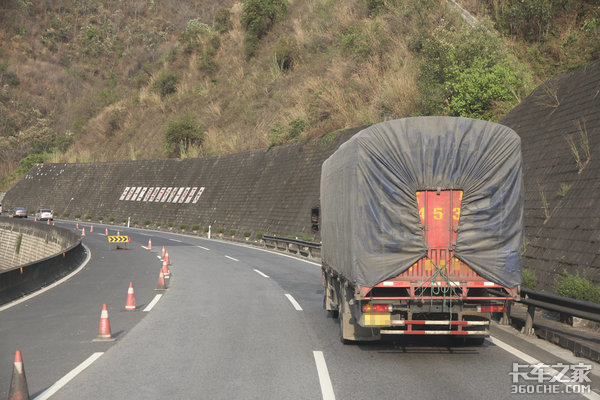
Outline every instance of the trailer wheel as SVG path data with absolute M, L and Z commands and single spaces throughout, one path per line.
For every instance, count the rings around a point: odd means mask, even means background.
M 345 291 L 346 290 L 342 289 L 342 294 L 339 303 L 338 315 L 339 325 L 339 335 L 341 343 L 345 345 L 351 344 L 355 341 L 344 338 L 349 336 L 346 330 L 346 324 L 349 323 L 345 320 L 350 318 L 345 315 L 348 311 L 349 306 L 345 297 Z

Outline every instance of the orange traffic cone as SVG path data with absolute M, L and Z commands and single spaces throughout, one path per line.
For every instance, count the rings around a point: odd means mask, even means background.
M 148 250 L 152 250 L 152 247 L 151 238 L 149 238 L 148 244 L 147 248 L 148 246 Z
M 34 222 L 37 222 L 37 217 L 35 217 L 34 220 Z
M 120 236 L 120 231 L 117 231 L 117 236 Z
M 93 230 L 93 223 L 90 228 L 90 231 L 92 234 Z
M 168 253 L 168 249 L 165 254 L 164 261 L 168 264 L 170 264 L 169 254 Z
M 162 249 L 161 256 L 161 260 L 163 260 L 165 256 L 165 247 L 163 244 Z
M 125 308 L 127 310 L 135 310 L 136 308 L 134 293 L 132 282 L 130 282 Z
M 105 228 L 105 236 L 108 236 L 108 230 L 109 229 Z
M 108 341 L 115 340 L 112 338 L 110 324 L 107 309 L 107 305 L 103 303 L 99 325 L 98 332 L 98 337 L 93 341 Z
M 159 276 L 156 290 L 167 290 L 163 272 L 161 271 L 159 274 Z
M 170 274 L 170 271 L 168 267 L 168 263 L 165 261 L 163 261 L 162 267 L 161 269 L 161 273 L 165 276 L 163 277 L 168 278 Z
M 76 229 L 79 230 L 79 226 L 77 221 L 76 225 Z
M 85 232 L 85 228 L 82 228 L 82 236 L 86 236 Z
M 8 395 L 9 400 L 30 400 L 28 389 L 22 358 L 21 352 L 17 349 L 15 356 L 13 372 L 12 378 Z
M 50 225 L 50 219 L 47 220 L 47 225 Z

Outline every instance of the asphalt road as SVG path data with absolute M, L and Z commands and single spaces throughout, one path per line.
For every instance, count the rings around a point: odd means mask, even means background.
M 542 349 L 504 328 L 494 327 L 492 340 L 481 346 L 454 346 L 444 338 L 387 338 L 376 344 L 342 345 L 338 339 L 338 323 L 322 309 L 321 273 L 318 265 L 292 257 L 225 242 L 156 232 L 122 229 L 121 233 L 133 237 L 128 250 L 115 250 L 107 245 L 103 227 L 95 225 L 95 232 L 90 233 L 86 223 L 86 237 L 84 241 L 91 251 L 91 260 L 81 271 L 62 284 L 28 300 L 0 312 L 0 374 L 0 398 L 7 398 L 15 350 L 22 350 L 31 398 L 45 398 L 54 384 L 86 361 L 90 364 L 56 392 L 51 399 L 346 399 L 502 399 L 521 398 L 580 399 L 585 397 L 568 393 L 511 395 L 513 363 L 528 364 L 540 361 L 548 365 L 571 365 L 576 361 Z M 155 290 L 161 263 L 157 257 L 163 245 L 168 249 L 172 265 L 168 288 L 149 311 L 145 311 L 159 293 Z M 102 303 L 107 303 L 114 342 L 95 342 Z M 124 311 L 129 281 L 134 285 L 137 311 Z M 600 389 L 598 365 L 593 365 L 594 371 L 588 375 L 593 389 Z M 153 250 L 143 249 L 151 238 Z M 522 385 L 539 383 L 521 379 Z M 565 391 L 565 385 L 558 384 L 556 390 Z M 600 398 L 594 392 L 586 398 Z

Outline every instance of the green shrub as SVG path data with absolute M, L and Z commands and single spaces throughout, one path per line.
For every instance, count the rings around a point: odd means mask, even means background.
M 299 57 L 299 50 L 295 40 L 293 37 L 280 37 L 275 45 L 274 52 L 275 61 L 277 62 L 279 69 L 283 71 L 292 69 L 295 63 Z
M 63 215 L 63 217 L 67 218 L 71 215 L 70 214 L 69 212 L 65 212 L 61 215 Z
M 155 226 L 158 228 L 160 228 L 161 224 L 161 222 L 156 222 Z
M 89 214 L 86 214 L 85 217 L 86 220 L 91 220 L 92 218 L 93 217 Z
M 146 227 L 150 225 L 151 223 L 152 222 L 148 219 L 145 219 L 143 222 L 144 226 L 146 226 Z
M 538 282 L 535 274 L 532 270 L 528 269 L 523 269 L 522 272 L 522 282 L 521 286 L 522 286 L 529 289 L 536 289 Z
M 311 242 L 315 239 L 312 236 L 304 235 L 301 238 L 301 240 Z
M 260 232 L 256 232 L 255 237 L 258 240 L 262 240 L 262 238 L 264 234 L 265 233 L 258 231 Z
M 229 9 L 223 7 L 218 9 L 215 13 L 213 28 L 216 32 L 225 33 L 229 31 L 233 26 L 231 18 L 231 13 Z
M 200 228 L 199 224 L 193 224 L 191 227 L 192 231 L 198 231 Z
M 506 54 L 500 37 L 484 26 L 472 27 L 461 25 L 457 27 L 450 27 L 432 34 L 426 34 L 414 47 L 421 55 L 422 59 L 418 81 L 422 106 L 421 115 L 448 115 L 487 119 L 495 119 L 499 117 L 497 110 L 516 105 L 527 92 L 530 84 L 530 78 L 525 67 L 516 60 Z
M 305 130 L 307 126 L 307 121 L 302 118 L 298 117 L 291 121 L 290 120 L 288 134 L 291 139 L 295 139 Z
M 349 56 L 353 56 L 360 60 L 368 58 L 371 54 L 373 50 L 372 42 L 371 44 L 362 28 L 356 25 L 352 25 L 342 30 L 338 45 L 343 56 L 347 57 Z
M 122 218 L 121 221 L 121 223 L 125 223 L 123 224 L 127 223 L 128 219 L 127 221 L 127 218 Z
M 205 128 L 190 114 L 186 114 L 178 119 L 170 120 L 163 135 L 163 143 L 165 152 L 179 156 L 183 152 L 187 151 L 191 145 L 201 145 L 204 139 Z
M 101 221 L 99 222 L 103 221 L 104 217 L 103 216 L 99 216 L 97 219 L 99 220 L 97 221 Z
M 494 64 L 484 58 L 476 57 L 468 67 L 461 67 L 457 64 L 450 66 L 447 73 L 446 92 L 450 100 L 446 107 L 446 113 L 453 116 L 493 120 L 493 107 L 495 103 L 514 100 L 514 94 L 522 89 L 525 84 L 523 77 L 515 66 L 506 59 Z
M 218 226 L 216 230 L 216 232 L 220 234 L 224 233 L 225 229 L 223 226 Z
M 19 160 L 19 168 L 16 173 L 25 173 L 31 169 L 35 165 L 40 163 L 44 163 L 47 156 L 47 154 L 31 154 Z
M 374 16 L 378 14 L 386 9 L 386 0 L 366 0 L 367 10 L 368 8 L 369 14 L 370 16 Z
M 212 74 L 216 72 L 217 68 L 217 64 L 215 60 L 216 55 L 217 51 L 215 47 L 209 45 L 205 47 L 199 52 L 197 60 L 197 65 L 199 70 L 207 73 Z
M 525 1 L 513 1 L 509 4 L 500 8 L 497 20 L 498 27 L 505 32 L 509 34 L 530 42 L 539 42 L 545 39 L 549 32 L 551 25 L 551 20 L 553 12 L 552 1 L 544 0 L 527 0 Z
M 184 44 L 184 50 L 187 54 L 200 49 L 202 36 L 210 33 L 210 27 L 199 20 L 195 18 L 188 21 L 185 29 L 182 34 L 182 41 Z
M 109 219 L 110 222 L 114 222 L 115 221 L 115 217 L 114 216 L 110 216 Z
M 565 271 L 563 277 L 555 284 L 555 293 L 560 296 L 567 297 L 579 300 L 588 301 L 598 303 L 600 303 L 600 286 L 598 286 L 588 279 L 579 276 L 579 274 L 573 275 Z
M 209 226 L 204 226 L 204 232 L 207 233 L 209 232 Z
M 177 90 L 177 85 L 179 81 L 179 76 L 177 73 L 167 70 L 161 73 L 151 86 L 151 90 L 157 93 L 162 97 L 175 93 Z
M 245 0 L 243 3 L 243 8 L 240 20 L 243 29 L 246 33 L 245 41 L 246 47 L 246 55 L 249 57 L 253 56 L 257 50 L 260 39 L 267 34 L 277 19 L 283 16 L 287 12 L 288 2 L 285 0 Z
M 81 214 L 79 213 L 77 213 L 73 216 L 77 219 L 81 218 Z
M 230 229 L 229 233 L 231 237 L 232 236 L 235 236 L 237 234 L 237 230 L 235 229 Z
M 171 228 L 174 226 L 173 222 L 168 222 L 168 227 Z
M 16 255 L 17 254 L 21 253 L 20 252 L 22 242 L 23 234 L 21 233 L 20 232 L 17 238 L 15 250 Z
M 138 225 L 139 221 L 136 219 L 132 220 L 131 222 L 134 226 Z
M 187 224 L 180 224 L 180 228 L 181 230 L 185 230 L 187 228 Z
M 246 229 L 243 233 L 243 236 L 247 238 L 251 236 L 251 231 L 247 230 Z

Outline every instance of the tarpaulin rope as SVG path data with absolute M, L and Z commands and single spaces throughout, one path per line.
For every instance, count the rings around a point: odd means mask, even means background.
M 431 297 L 441 295 L 443 299 L 442 304 L 442 311 L 448 303 L 449 319 L 452 320 L 452 306 L 453 298 L 460 297 L 451 281 L 447 271 L 447 266 L 445 265 L 441 267 L 437 265 L 431 260 L 430 260 L 435 269 L 431 276 L 427 280 L 423 281 L 419 287 L 421 290 L 418 298 L 424 297 L 425 287 L 428 282 L 431 289 Z M 430 299 L 430 304 L 433 305 L 433 299 Z M 447 284 L 444 287 L 443 283 Z

